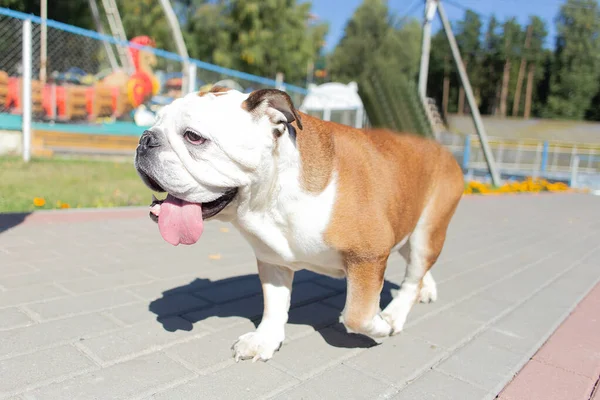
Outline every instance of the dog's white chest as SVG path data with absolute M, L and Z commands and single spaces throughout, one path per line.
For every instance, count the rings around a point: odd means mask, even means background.
M 283 265 L 293 269 L 307 269 L 319 273 L 336 276 L 344 276 L 342 260 L 338 251 L 329 247 L 325 241 L 324 236 L 330 221 L 334 206 L 336 190 L 335 180 L 322 193 L 315 195 L 304 193 L 298 188 L 292 186 L 283 188 L 277 202 L 269 209 L 249 211 L 238 217 L 237 226 L 253 248 L 258 259 L 262 261 L 278 265 Z

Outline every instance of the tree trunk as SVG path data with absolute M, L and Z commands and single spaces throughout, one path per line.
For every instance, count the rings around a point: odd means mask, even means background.
M 526 61 L 525 52 L 523 52 L 521 59 L 518 76 L 515 94 L 513 102 L 512 115 L 514 117 L 518 116 L 519 111 L 520 107 L 520 100 L 523 82 L 525 71 L 526 65 Z M 532 33 L 532 25 L 528 25 L 527 34 L 524 47 L 525 50 L 529 49 Z
M 442 106 L 442 110 L 444 118 L 446 119 L 448 115 L 448 104 L 449 98 L 450 84 L 450 80 L 449 76 L 445 75 L 444 77 L 443 84 L 443 91 Z
M 510 77 L 511 62 L 510 57 L 507 57 L 504 67 L 502 84 L 500 100 L 500 117 L 506 117 L 507 113 L 507 102 L 509 85 Z
M 464 113 L 465 95 L 464 88 L 461 83 L 459 88 L 458 107 L 458 112 L 457 110 L 458 115 L 462 115 Z M 468 62 L 466 59 L 463 64 L 464 66 L 465 71 L 467 70 Z
M 502 87 L 501 82 L 498 82 L 496 90 L 495 99 L 493 107 L 493 114 L 494 116 L 498 116 L 499 114 L 499 108 L 501 96 L 501 91 Z
M 531 110 L 532 98 L 535 68 L 535 66 L 532 62 L 531 64 L 529 64 L 527 81 L 525 98 L 524 115 L 525 120 L 530 118 Z
M 500 110 L 499 112 L 501 118 L 506 117 L 507 113 L 507 101 L 509 88 L 510 74 L 511 65 L 510 54 L 510 50 L 511 45 L 510 37 L 506 39 L 505 47 L 506 53 L 506 60 L 504 65 L 502 83 L 500 99 Z
M 450 81 L 448 63 L 448 58 L 446 55 L 445 60 L 445 66 L 443 84 L 442 110 L 444 120 L 448 118 L 448 107 L 450 87 Z

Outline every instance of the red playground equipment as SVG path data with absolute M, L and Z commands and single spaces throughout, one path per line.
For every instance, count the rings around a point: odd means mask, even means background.
M 52 120 L 64 121 L 87 120 L 94 121 L 100 118 L 121 118 L 151 98 L 159 92 L 160 84 L 153 72 L 157 62 L 155 55 L 147 50 L 132 47 L 128 47 L 136 70 L 129 76 L 125 71 L 119 70 L 113 72 L 101 80 L 89 85 L 66 83 L 49 83 L 43 84 L 39 81 L 32 81 L 32 90 L 33 112 L 37 117 Z M 10 77 L 4 72 L 0 70 L 0 111 L 17 114 L 21 113 L 21 97 L 22 77 Z M 139 46 L 156 47 L 154 42 L 149 36 L 136 36 L 129 42 Z

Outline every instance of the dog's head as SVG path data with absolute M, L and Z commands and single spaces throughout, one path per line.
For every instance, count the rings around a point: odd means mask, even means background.
M 202 232 L 203 220 L 223 214 L 224 220 L 234 214 L 226 211 L 234 207 L 240 190 L 260 181 L 272 164 L 273 155 L 280 137 L 285 134 L 295 135 L 294 129 L 290 124 L 295 121 L 301 130 L 301 122 L 289 96 L 285 92 L 273 89 L 262 89 L 249 94 L 217 87 L 206 93 L 192 93 L 174 101 L 160 110 L 154 125 L 142 134 L 135 154 L 135 167 L 146 185 L 154 191 L 169 193 L 164 202 L 153 202 L 152 214 L 157 217 L 161 233 L 167 242 L 190 244 L 197 241 Z

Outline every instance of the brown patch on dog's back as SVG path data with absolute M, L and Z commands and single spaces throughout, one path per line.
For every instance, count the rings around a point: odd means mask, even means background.
M 231 89 L 226 87 L 220 86 L 216 85 L 218 86 L 214 86 L 208 91 L 199 91 L 198 96 L 202 97 L 208 93 L 212 93 L 218 96 L 223 94 L 231 90 Z
M 335 124 L 335 127 L 323 121 L 306 114 L 298 112 L 304 122 L 305 121 L 303 130 L 297 134 L 296 141 L 301 160 L 301 167 L 300 178 L 302 187 L 310 193 L 317 194 L 323 191 L 329 183 L 333 175 L 334 165 L 334 157 L 335 151 L 332 133 L 332 129 L 344 129 L 348 128 L 347 126 Z
M 452 155 L 436 142 L 409 134 L 397 134 L 387 130 L 378 129 L 370 130 L 336 130 L 334 135 L 336 171 L 338 175 L 337 198 L 332 219 L 326 233 L 326 241 L 342 252 L 350 251 L 363 257 L 377 257 L 388 254 L 392 247 L 413 231 L 426 206 L 433 198 L 444 180 L 450 180 L 445 186 L 449 196 L 462 195 L 462 173 Z

